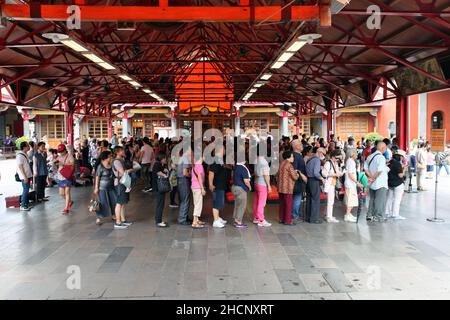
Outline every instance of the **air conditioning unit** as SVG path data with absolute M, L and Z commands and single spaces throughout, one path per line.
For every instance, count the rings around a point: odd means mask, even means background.
M 345 7 L 349 4 L 351 0 L 333 0 L 331 3 L 330 7 L 332 15 L 333 14 L 337 14 L 341 11 L 342 11 L 344 7 Z

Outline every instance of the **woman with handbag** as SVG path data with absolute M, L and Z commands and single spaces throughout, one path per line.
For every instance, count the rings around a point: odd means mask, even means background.
M 168 175 L 169 171 L 167 167 L 167 159 L 165 154 L 160 152 L 156 156 L 156 160 L 153 166 L 152 173 L 153 171 L 153 177 L 156 182 L 154 186 L 156 190 L 155 191 L 157 194 L 157 205 L 155 215 L 155 222 L 157 227 L 164 228 L 168 227 L 167 223 L 162 221 L 163 211 L 164 210 L 165 198 L 166 193 L 170 192 L 171 189 Z
M 97 217 L 96 222 L 97 226 L 102 224 L 101 219 L 112 216 L 114 213 L 117 200 L 117 196 L 116 191 L 114 187 L 114 175 L 112 169 L 112 164 L 113 156 L 110 151 L 105 151 L 100 154 L 100 163 L 96 172 L 94 186 L 94 198 L 99 200 L 100 205 L 96 214 Z
M 64 215 L 68 215 L 70 210 L 74 203 L 71 199 L 71 189 L 74 185 L 74 181 L 75 161 L 73 157 L 68 151 L 64 144 L 60 144 L 57 148 L 58 156 L 57 167 L 58 165 L 58 181 L 59 193 L 65 200 L 65 207 L 62 212 Z
M 358 181 L 357 166 L 356 161 L 358 157 L 357 150 L 353 148 L 349 148 L 347 152 L 346 168 L 345 179 L 345 191 L 344 202 L 346 206 L 346 214 L 343 221 L 347 222 L 356 223 L 357 221 L 357 217 L 354 217 L 351 212 L 353 208 L 359 206 L 358 195 L 358 189 L 364 189 L 363 185 Z
M 112 163 L 112 169 L 115 177 L 114 180 L 114 185 L 116 190 L 117 196 L 117 202 L 115 208 L 115 220 L 114 229 L 122 230 L 127 228 L 133 224 L 125 219 L 125 205 L 129 202 L 130 198 L 131 184 L 131 179 L 128 175 L 133 172 L 133 169 L 126 169 L 125 158 L 125 152 L 124 148 L 120 146 L 116 146 L 114 150 L 116 157 Z
M 341 150 L 333 150 L 329 155 L 330 159 L 326 161 L 323 167 L 322 174 L 325 178 L 324 192 L 327 194 L 327 214 L 325 220 L 329 223 L 338 223 L 339 221 L 333 215 L 333 211 L 334 203 L 336 195 L 335 194 L 336 188 L 338 181 L 343 175 L 338 164 L 337 159 L 341 154 Z
M 427 161 L 427 153 L 425 147 L 425 143 L 421 142 L 419 145 L 418 150 L 416 154 L 416 164 L 417 186 L 417 190 L 420 191 L 426 191 L 426 189 L 424 189 L 424 180 L 426 175 Z

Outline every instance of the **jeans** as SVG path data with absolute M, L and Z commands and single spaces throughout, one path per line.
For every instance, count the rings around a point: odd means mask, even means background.
M 164 208 L 165 200 L 165 193 L 159 192 L 157 192 L 157 203 L 155 215 L 155 223 L 157 224 L 162 222 L 162 217 Z
M 41 199 L 45 198 L 45 188 L 46 184 L 47 176 L 38 176 L 34 179 L 36 179 L 36 196 L 38 200 L 43 200 Z
M 264 212 L 264 208 L 266 204 L 268 193 L 268 187 L 255 184 L 255 190 L 254 199 L 253 212 L 254 220 L 258 220 L 259 222 L 263 222 L 265 219 Z
M 303 195 L 300 193 L 298 194 L 294 194 L 293 197 L 292 219 L 299 219 L 301 214 L 300 215 L 301 209 L 302 199 Z
M 389 188 L 387 199 L 386 210 L 385 212 L 386 216 L 390 216 L 397 217 L 399 216 L 401 202 L 403 195 L 404 191 L 404 187 L 403 184 L 394 188 Z
M 29 195 L 30 185 L 29 183 L 25 183 L 23 179 L 22 181 L 22 186 L 23 190 L 21 198 L 21 207 L 28 207 L 29 205 Z
M 447 174 L 448 175 L 450 175 L 450 166 L 447 164 L 443 165 L 445 164 L 439 164 L 438 173 L 439 174 L 440 174 L 441 168 L 444 167 Z
M 284 223 L 287 224 L 291 224 L 292 222 L 292 215 L 293 199 L 293 195 L 291 194 L 287 194 L 279 193 L 279 221 Z
M 190 200 L 191 184 L 188 178 L 182 177 L 184 178 L 177 178 L 177 185 L 179 193 L 180 201 L 178 223 L 182 223 L 187 222 L 190 205 Z
M 308 211 L 309 222 L 314 222 L 319 220 L 320 218 L 320 192 L 321 194 L 320 185 L 320 181 L 314 178 L 309 178 L 307 184 L 309 202 Z

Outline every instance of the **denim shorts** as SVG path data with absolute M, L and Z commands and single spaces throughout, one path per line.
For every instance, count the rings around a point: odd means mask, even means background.
M 213 208 L 216 209 L 220 210 L 224 208 L 225 202 L 225 191 L 223 190 L 215 190 L 213 193 Z
M 59 180 L 58 183 L 58 187 L 62 188 L 69 187 L 73 187 L 73 185 L 74 185 L 72 180 L 68 180 L 64 179 L 65 180 Z
M 116 187 L 117 199 L 117 204 L 124 205 L 128 203 L 130 199 L 130 193 L 128 192 L 126 192 L 126 188 L 123 184 L 119 183 Z

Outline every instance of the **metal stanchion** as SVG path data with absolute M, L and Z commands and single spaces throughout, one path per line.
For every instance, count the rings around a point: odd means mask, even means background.
M 435 190 L 435 200 L 434 213 L 434 217 L 426 219 L 428 220 L 426 221 L 433 222 L 437 222 L 441 223 L 446 221 L 445 220 L 437 217 L 437 195 L 438 187 L 439 165 L 439 160 L 437 154 L 436 156 L 436 171 Z

